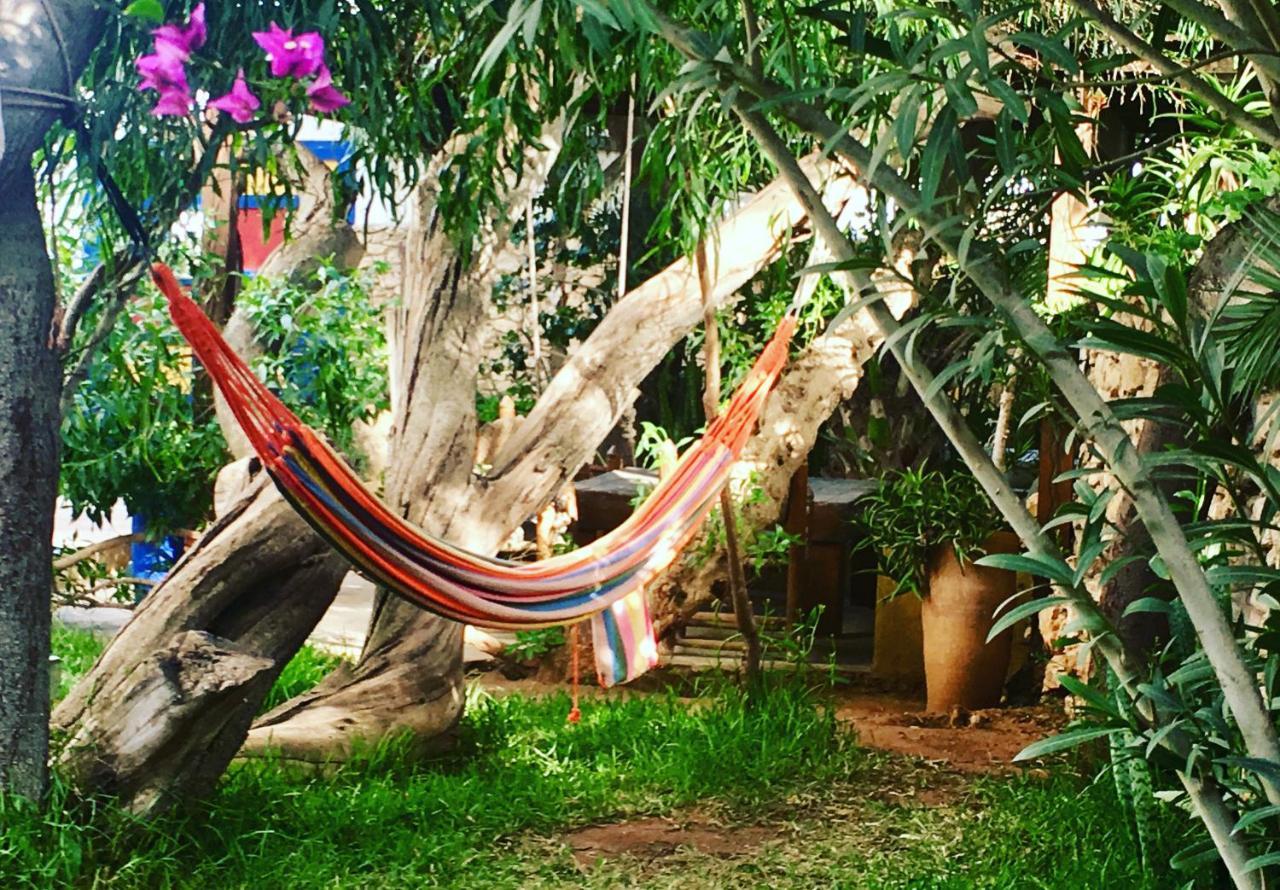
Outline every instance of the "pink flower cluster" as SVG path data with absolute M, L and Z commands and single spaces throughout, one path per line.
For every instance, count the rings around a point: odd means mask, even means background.
M 185 25 L 166 25 L 154 30 L 154 53 L 139 58 L 135 64 L 142 77 L 139 90 L 155 89 L 159 95 L 159 100 L 151 112 L 154 116 L 187 115 L 192 101 L 186 74 L 185 64 L 193 53 L 206 42 L 205 4 L 201 1 L 193 10 Z
M 332 77 L 324 61 L 324 41 L 319 33 L 313 32 L 294 35 L 291 29 L 282 29 L 272 21 L 267 32 L 253 32 L 253 38 L 266 53 L 271 65 L 271 74 L 275 77 L 290 77 L 300 80 L 315 75 L 315 79 L 307 86 L 306 92 L 313 110 L 323 113 L 333 111 L 348 104 L 350 100 L 332 86 Z
M 165 25 L 154 30 L 154 52 L 139 58 L 135 64 L 142 77 L 139 90 L 156 90 L 160 98 L 150 113 L 156 116 L 185 116 L 193 105 L 185 64 L 207 39 L 205 3 L 199 2 L 184 25 Z M 296 35 L 272 22 L 267 32 L 253 32 L 254 39 L 265 52 L 273 78 L 312 79 L 306 87 L 306 94 L 314 111 L 327 113 L 349 104 L 350 100 L 332 85 L 332 76 L 324 61 L 324 41 L 320 34 L 313 32 Z M 240 123 L 248 123 L 261 105 L 259 98 L 251 91 L 241 67 L 230 92 L 211 101 L 209 105 L 222 111 Z

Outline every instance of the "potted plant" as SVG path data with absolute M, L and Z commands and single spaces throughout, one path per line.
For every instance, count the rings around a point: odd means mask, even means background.
M 999 704 L 1010 658 L 1012 638 L 1009 630 L 987 643 L 996 609 L 1017 592 L 1014 572 L 978 566 L 973 561 L 989 553 L 1019 552 L 1017 536 L 1002 530 L 999 516 L 973 478 L 966 473 L 919 469 L 897 471 L 883 478 L 877 490 L 859 502 L 866 543 L 876 551 L 880 572 L 897 582 L 891 597 L 907 593 L 920 595 L 928 711 L 934 712 L 989 707 Z

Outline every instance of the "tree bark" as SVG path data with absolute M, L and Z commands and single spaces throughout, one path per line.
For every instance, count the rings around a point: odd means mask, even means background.
M 0 789 L 37 799 L 45 789 L 49 696 L 48 673 L 53 514 L 57 485 L 58 365 L 47 339 L 55 302 L 51 269 L 45 251 L 30 168 L 6 177 L 0 211 L 0 333 L 0 457 L 0 637 Z
M 314 557 L 319 540 L 269 489 L 207 532 L 197 550 L 232 564 L 214 585 L 194 552 L 149 599 L 136 618 L 57 712 L 57 726 L 77 743 L 67 746 L 62 760 L 88 790 L 107 788 L 134 798 L 136 808 L 155 813 L 178 795 L 202 794 L 227 764 L 271 681 L 319 619 L 347 566 L 335 557 L 300 575 L 295 567 Z M 387 496 L 420 524 L 480 552 L 489 552 L 588 458 L 645 373 L 701 319 L 701 303 L 690 265 L 682 261 L 636 289 L 616 307 L 560 373 L 534 412 L 548 432 L 523 449 L 501 446 L 509 469 L 495 480 L 474 479 L 474 370 L 485 327 L 488 289 L 467 281 L 445 236 L 434 227 L 428 199 L 416 241 L 416 272 L 406 277 L 405 297 L 396 321 L 393 402 L 398 419 L 392 451 L 402 457 L 387 475 Z M 393 598 L 381 597 L 360 665 L 340 672 L 318 689 L 264 716 L 242 751 L 249 756 L 272 747 L 302 762 L 342 758 L 357 743 L 408 730 L 424 751 L 461 713 L 461 628 Z M 155 701 L 155 683 L 145 702 L 135 703 L 124 694 L 173 658 L 155 655 L 174 652 L 228 661 L 226 675 L 239 678 L 237 695 L 225 697 L 213 687 L 176 677 L 166 688 L 176 699 L 188 687 L 203 689 L 207 707 L 172 710 L 160 738 L 201 738 L 204 749 L 198 771 L 182 776 L 162 741 L 151 744 L 144 754 L 112 748 L 127 737 L 113 729 Z M 738 287 L 779 256 L 804 214 L 782 184 L 767 188 L 720 226 L 720 240 L 736 247 L 724 260 L 713 296 L 722 306 Z M 809 170 L 829 180 L 831 206 L 838 211 L 853 192 L 851 179 L 832 176 L 833 166 L 810 158 Z M 278 613 L 246 608 L 291 590 L 270 635 L 258 633 L 256 623 Z M 217 617 L 226 610 L 242 616 L 231 636 Z M 293 548 L 278 558 L 295 566 L 293 573 L 260 555 Z M 583 401 L 603 396 L 609 409 L 588 413 Z M 271 667 L 245 670 L 252 658 L 267 658 Z M 187 631 L 207 633 L 218 639 L 183 638 Z
M 94 44 L 105 12 L 93 3 L 74 0 L 12 0 L 0 8 L 0 67 L 6 88 L 0 98 L 0 382 L 0 564 L 0 791 L 39 799 L 47 784 L 49 689 L 48 671 L 53 514 L 57 486 L 60 371 L 51 336 L 56 294 L 36 199 L 31 157 L 55 119 L 57 111 L 33 102 L 23 88 L 70 94 Z
M 466 271 L 447 258 L 451 249 L 432 221 L 433 199 L 427 195 L 420 217 L 428 226 L 410 245 L 418 253 L 406 266 L 405 293 L 395 326 L 392 389 L 396 423 L 386 497 L 423 528 L 479 553 L 492 553 L 511 531 L 548 501 L 590 456 L 634 398 L 635 388 L 668 350 L 700 322 L 703 306 L 693 263 L 681 260 L 623 297 L 554 378 L 529 416 L 494 458 L 492 474 L 480 479 L 471 474 L 475 444 L 474 379 L 488 331 L 488 299 L 498 238 L 489 238 L 479 266 Z M 352 675 L 339 677 L 264 717 L 251 732 L 244 751 L 314 761 L 340 756 L 358 739 L 368 743 L 394 734 L 409 733 L 421 751 L 445 744 L 462 711 L 461 628 L 380 591 L 364 652 Z M 711 294 L 716 307 L 780 254 L 804 212 L 782 184 L 772 184 L 721 224 L 707 247 L 720 274 Z M 838 211 L 853 193 L 853 182 L 816 155 L 805 160 L 806 168 L 826 182 L 829 203 Z M 521 207 L 534 183 L 513 186 L 508 206 Z M 719 244 L 734 246 L 720 257 Z
M 114 794 L 136 811 L 152 815 L 181 800 L 209 792 L 241 744 L 257 710 L 274 681 L 329 606 L 348 567 L 275 490 L 259 469 L 246 494 L 204 534 L 162 583 L 138 606 L 132 619 L 110 643 L 89 673 L 56 708 L 52 724 L 62 740 L 55 761 L 79 787 Z
M 220 520 L 203 535 L 195 549 L 148 598 L 95 665 L 54 713 L 54 726 L 65 741 L 56 760 L 81 787 L 106 790 L 137 811 L 153 815 L 179 800 L 208 793 L 240 746 L 272 684 L 332 602 L 349 567 L 280 497 L 262 475 L 260 465 L 218 394 L 219 419 L 233 455 L 243 459 L 225 469 L 218 479 Z M 346 221 L 333 224 L 326 169 L 316 161 L 305 165 L 307 195 L 296 237 L 272 252 L 264 266 L 279 275 L 304 275 L 320 256 L 334 255 L 341 262 L 357 263 L 363 251 Z M 245 359 L 250 359 L 264 351 L 246 317 L 236 313 L 224 334 Z M 137 737 L 137 726 L 148 726 L 146 735 Z
M 808 457 L 821 428 L 841 402 L 851 397 L 862 379 L 864 365 L 884 340 L 865 311 L 836 325 L 808 345 L 787 367 L 762 411 L 758 433 L 747 442 L 739 459 L 740 474 L 754 476 L 761 493 L 738 511 L 744 540 L 777 519 L 787 495 L 791 478 Z M 661 636 L 680 624 L 714 597 L 715 582 L 726 574 L 726 554 L 718 547 L 705 561 L 678 560 L 652 584 L 655 631 Z M 917 294 L 897 276 L 879 272 L 874 276 L 893 315 L 900 318 L 915 305 Z M 909 268 L 912 259 L 904 254 L 899 260 Z

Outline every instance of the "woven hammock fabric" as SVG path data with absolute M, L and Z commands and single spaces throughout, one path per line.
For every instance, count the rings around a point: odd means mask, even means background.
M 424 608 L 448 618 L 482 627 L 513 630 L 568 624 L 621 604 L 595 624 L 596 637 L 619 649 L 600 679 L 624 679 L 652 664 L 643 631 L 649 620 L 642 594 L 623 602 L 669 565 L 705 520 L 754 426 L 768 394 L 785 363 L 797 319 L 788 313 L 724 410 L 686 452 L 673 471 L 620 527 L 581 549 L 530 564 L 477 555 L 425 533 L 382 504 L 338 454 L 287 409 L 231 349 L 211 321 L 182 290 L 169 267 L 156 262 L 152 278 L 168 300 L 171 316 L 217 387 L 282 494 L 324 538 L 347 557 L 361 573 Z

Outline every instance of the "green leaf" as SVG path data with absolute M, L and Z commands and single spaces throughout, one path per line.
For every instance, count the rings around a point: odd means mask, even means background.
M 158 23 L 163 22 L 165 17 L 165 9 L 159 0 L 133 0 L 123 11 L 125 15 Z
M 1021 620 L 1036 614 L 1045 609 L 1061 604 L 1065 604 L 1070 602 L 1066 597 L 1058 596 L 1048 596 L 1020 604 L 1003 614 L 996 620 L 987 636 L 988 643 L 1001 633 Z
M 1077 678 L 1065 673 L 1058 676 L 1058 683 L 1070 693 L 1086 702 L 1096 710 L 1116 718 L 1120 716 L 1112 699 L 1107 695 L 1083 682 Z
M 1157 254 L 1148 255 L 1147 263 L 1152 283 L 1165 309 L 1180 330 L 1184 330 L 1187 322 L 1188 298 L 1186 281 L 1178 267 L 1169 263 Z
M 1245 862 L 1245 872 L 1255 871 L 1276 864 L 1280 864 L 1280 850 L 1254 857 Z
M 904 159 L 909 157 L 914 143 L 918 123 L 920 103 L 920 93 L 918 87 L 913 87 L 902 99 L 897 110 L 894 128 L 898 153 Z
M 1243 830 L 1259 822 L 1276 816 L 1280 816 L 1280 805 L 1268 805 L 1247 813 L 1239 819 L 1232 831 L 1233 834 Z
M 1026 747 L 1013 758 L 1014 762 L 1036 759 L 1076 747 L 1086 742 L 1108 736 L 1120 731 L 1122 727 L 1098 727 L 1094 726 L 1071 730 L 1036 742 Z
M 1268 584 L 1280 580 L 1280 569 L 1261 566 L 1241 566 L 1219 565 L 1210 567 L 1205 573 L 1211 585 L 1224 587 L 1239 585 Z
M 998 78 L 992 78 L 985 83 L 991 95 L 1000 100 L 1004 107 L 1016 120 L 1025 125 L 1029 122 L 1029 115 L 1026 104 L 1021 97 L 1009 84 Z
M 1030 47 L 1046 59 L 1055 63 L 1070 73 L 1076 73 L 1078 66 L 1075 56 L 1065 44 L 1050 37 L 1037 33 L 1025 31 L 1019 31 L 1011 37 L 1014 42 Z
M 1144 597 L 1130 603 L 1123 612 L 1122 617 L 1127 617 L 1133 614 L 1144 613 L 1159 613 L 1168 614 L 1171 610 L 1170 602 L 1154 597 Z
M 931 203 L 935 197 L 944 172 L 946 159 L 952 138 L 956 136 L 956 115 L 953 105 L 947 104 L 935 118 L 924 147 L 920 155 L 920 181 L 919 190 L 922 200 L 927 204 Z
M 1170 860 L 1170 867 L 1181 871 L 1193 870 L 1218 859 L 1218 853 L 1211 840 L 1206 839 L 1189 845 L 1176 853 Z
M 1135 554 L 1130 554 L 1114 560 L 1107 565 L 1100 574 L 1098 581 L 1099 585 L 1105 587 L 1121 570 L 1135 562 L 1144 560 L 1143 556 Z
M 971 117 L 977 113 L 978 106 L 966 82 L 958 77 L 954 78 L 948 77 L 944 83 L 944 91 L 958 118 L 963 119 Z
M 1273 781 L 1280 781 L 1280 765 L 1266 759 L 1250 757 L 1234 756 L 1221 758 L 1219 762 L 1247 770 L 1256 774 L 1267 776 Z
M 1018 572 L 1023 572 L 1052 580 L 1069 587 L 1073 586 L 1073 572 L 1063 560 L 1029 554 L 1010 554 L 998 553 L 986 555 L 975 561 L 978 565 Z
M 1089 323 L 1090 336 L 1083 338 L 1078 345 L 1089 348 L 1132 354 L 1175 366 L 1181 365 L 1186 359 L 1185 353 L 1177 346 L 1150 332 L 1128 327 L 1108 319 L 1100 319 Z

